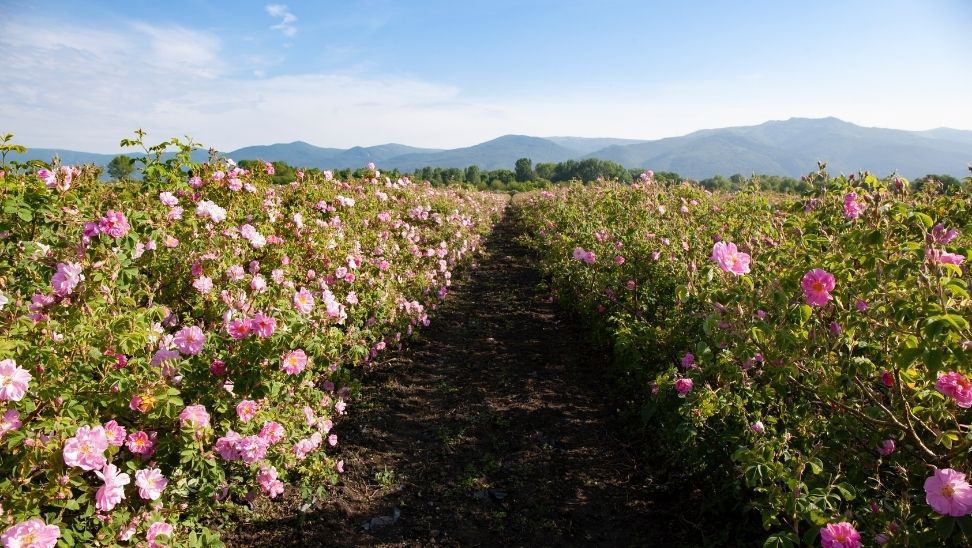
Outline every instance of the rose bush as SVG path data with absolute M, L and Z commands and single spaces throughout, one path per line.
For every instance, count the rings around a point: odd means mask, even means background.
M 734 195 L 711 194 L 690 184 L 656 185 L 648 174 L 632 186 L 610 184 L 545 191 L 518 202 L 517 213 L 558 297 L 588 319 L 594 332 L 612 345 L 623 382 L 635 393 L 645 419 L 682 466 L 695 472 L 727 509 L 737 500 L 759 513 L 771 547 L 816 543 L 847 546 L 866 542 L 912 544 L 967 543 L 972 532 L 970 489 L 965 476 L 971 472 L 972 340 L 968 264 L 972 235 L 969 187 L 948 196 L 932 191 L 910 192 L 907 181 L 894 177 L 882 181 L 868 174 L 833 178 L 822 170 L 807 176 L 815 191 L 802 199 L 768 195 L 752 190 Z
M 216 155 L 202 165 L 190 162 L 191 145 L 174 140 L 146 150 L 144 181 L 104 183 L 92 167 L 17 165 L 0 170 L 0 405 L 0 524 L 4 545 L 111 544 L 119 542 L 192 545 L 216 543 L 218 538 L 199 523 L 215 506 L 236 504 L 259 496 L 278 497 L 291 483 L 309 500 L 337 478 L 344 465 L 335 454 L 335 421 L 349 410 L 353 366 L 364 364 L 429 322 L 429 314 L 448 291 L 454 271 L 471 262 L 502 205 L 492 196 L 389 179 L 370 165 L 360 180 L 339 181 L 328 172 L 301 172 L 290 185 L 271 185 L 268 171 L 249 172 Z M 163 160 L 163 149 L 178 146 L 177 156 Z

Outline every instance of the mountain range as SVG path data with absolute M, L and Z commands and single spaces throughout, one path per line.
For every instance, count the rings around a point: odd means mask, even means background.
M 796 177 L 816 169 L 818 161 L 826 162 L 831 173 L 851 173 L 864 169 L 883 176 L 894 172 L 911 178 L 931 173 L 965 177 L 972 159 L 972 131 L 944 128 L 916 131 L 863 127 L 831 117 L 818 119 L 796 118 L 750 126 L 700 130 L 683 136 L 641 141 L 628 139 L 507 135 L 469 147 L 443 150 L 392 144 L 344 149 L 319 147 L 300 141 L 283 144 L 251 146 L 223 153 L 234 160 L 251 159 L 285 162 L 292 165 L 325 169 L 357 168 L 372 162 L 384 169 L 396 168 L 408 172 L 427 166 L 464 168 L 475 164 L 486 170 L 502 168 L 511 169 L 518 158 L 526 157 L 537 163 L 595 158 L 613 161 L 628 167 L 677 172 L 685 177 L 700 179 L 719 174 L 723 175 L 760 173 Z M 11 157 L 19 160 L 34 159 L 50 160 L 56 154 L 65 164 L 88 163 L 106 165 L 115 155 L 52 149 L 32 149 L 25 155 Z M 207 156 L 206 151 L 197 151 L 195 158 L 202 162 Z

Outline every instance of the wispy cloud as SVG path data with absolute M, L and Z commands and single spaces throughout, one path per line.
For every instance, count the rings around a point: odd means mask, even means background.
M 271 17 L 280 19 L 280 23 L 270 27 L 271 29 L 278 30 L 284 35 L 288 37 L 292 37 L 297 34 L 297 28 L 293 25 L 298 19 L 288 8 L 285 4 L 269 4 L 265 6 L 265 10 Z

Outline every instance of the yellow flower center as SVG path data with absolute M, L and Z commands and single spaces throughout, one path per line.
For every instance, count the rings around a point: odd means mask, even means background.
M 943 485 L 941 492 L 943 496 L 950 498 L 952 498 L 954 494 L 954 488 L 950 485 L 945 485 L 944 487 Z

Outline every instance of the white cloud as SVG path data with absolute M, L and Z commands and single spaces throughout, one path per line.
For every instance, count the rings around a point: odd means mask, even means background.
M 940 126 L 972 128 L 972 111 L 961 108 L 967 102 L 960 90 L 938 90 L 935 101 L 903 100 L 895 86 L 835 92 L 814 87 L 788 94 L 743 79 L 739 82 L 703 82 L 648 88 L 599 90 L 585 94 L 564 89 L 552 94 L 476 97 L 457 86 L 409 77 L 375 73 L 367 63 L 349 71 L 282 75 L 268 67 L 280 65 L 280 58 L 270 51 L 231 62 L 217 34 L 183 27 L 136 22 L 95 29 L 46 19 L 44 24 L 9 19 L 0 21 L 0 50 L 6 67 L 0 83 L 0 133 L 12 130 L 17 141 L 31 147 L 52 147 L 101 152 L 116 152 L 119 140 L 138 128 L 148 130 L 150 142 L 188 135 L 207 146 L 228 150 L 249 145 L 302 140 L 321 146 L 345 147 L 396 142 L 417 146 L 449 148 L 467 146 L 508 133 L 653 138 L 683 134 L 700 128 L 752 124 L 795 116 L 816 117 L 834 115 L 862 125 L 918 129 Z
M 299 19 L 290 12 L 286 5 L 278 4 L 270 4 L 265 6 L 265 10 L 271 17 L 281 19 L 280 23 L 269 27 L 274 30 L 279 30 L 284 35 L 288 37 L 292 37 L 297 34 L 297 28 L 292 24 Z

